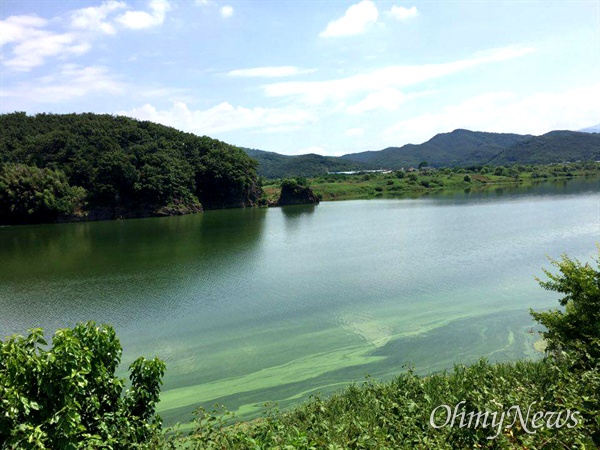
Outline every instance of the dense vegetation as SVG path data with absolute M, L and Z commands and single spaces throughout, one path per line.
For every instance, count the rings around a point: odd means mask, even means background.
M 98 327 L 91 321 L 71 329 L 58 329 L 52 341 L 52 347 L 48 349 L 41 329 L 33 329 L 28 337 L 13 336 L 0 343 L 0 449 L 77 449 L 100 448 L 127 449 L 154 442 L 161 435 L 161 420 L 153 414 L 159 398 L 161 380 L 165 370 L 165 364 L 158 359 L 148 360 L 139 357 L 130 367 L 131 387 L 124 392 L 125 381 L 114 376 L 120 361 L 122 349 L 113 329 L 107 326 Z
M 113 377 L 120 358 L 121 348 L 111 327 L 97 327 L 92 323 L 57 332 L 49 350 L 45 350 L 41 330 L 33 330 L 28 338 L 13 336 L 0 344 L 0 449 L 96 448 L 235 449 L 357 449 L 556 448 L 583 449 L 600 447 L 600 283 L 600 246 L 595 268 L 563 255 L 561 261 L 552 261 L 559 273 L 546 272 L 549 279 L 539 283 L 545 288 L 565 295 L 559 301 L 564 308 L 560 311 L 532 312 L 533 317 L 547 328 L 543 335 L 547 344 L 546 357 L 541 361 L 492 364 L 482 361 L 469 367 L 457 365 L 452 371 L 418 378 L 411 370 L 384 384 L 370 379 L 361 386 L 354 385 L 328 399 L 316 397 L 289 412 L 281 413 L 271 406 L 263 418 L 247 423 L 234 423 L 236 417 L 221 408 L 213 411 L 198 410 L 194 429 L 187 437 L 176 431 L 164 435 L 154 411 L 165 366 L 160 360 L 137 359 L 131 366 L 131 388 L 122 395 L 124 381 Z
M 523 164 L 537 164 L 560 163 L 567 161 L 600 161 L 600 134 L 594 133 L 585 133 L 570 131 L 554 131 L 543 135 L 524 140 L 513 145 L 488 162 L 493 165 L 502 165 L 518 163 Z
M 286 205 L 316 203 L 320 201 L 318 196 L 314 194 L 313 190 L 308 185 L 308 181 L 304 178 L 300 177 L 296 179 L 285 179 L 280 182 L 281 186 L 280 195 L 276 203 L 281 206 Z
M 30 117 L 24 113 L 0 114 L 0 221 L 14 223 L 49 221 L 76 212 L 82 218 L 96 219 L 196 212 L 204 208 L 238 207 L 255 204 L 261 197 L 255 162 L 238 148 L 207 137 L 200 137 L 158 124 L 121 117 L 92 114 L 40 114 Z
M 17 223 L 30 221 L 37 222 L 53 222 L 60 216 L 68 216 L 73 214 L 77 208 L 82 207 L 85 196 L 84 188 L 70 186 L 63 171 L 46 168 L 42 169 L 32 166 L 17 164 L 6 164 L 0 167 L 0 217 L 9 218 Z
M 433 192 L 496 189 L 500 189 L 504 186 L 530 186 L 541 181 L 563 180 L 577 177 L 600 178 L 600 162 L 543 165 L 477 166 L 437 169 L 423 167 L 419 170 L 382 173 L 370 173 L 364 172 L 350 175 L 340 174 L 331 174 L 308 179 L 309 184 L 317 196 L 324 200 L 339 200 L 393 197 L 418 196 Z M 273 180 L 262 186 L 269 200 L 275 201 L 280 192 L 281 180 Z
M 345 160 L 338 157 L 330 157 L 314 154 L 297 155 L 293 156 L 258 150 L 244 148 L 243 150 L 251 157 L 258 161 L 258 172 L 260 176 L 269 179 L 291 177 L 305 177 L 321 175 L 330 172 L 353 171 L 367 169 L 371 166 L 358 162 Z

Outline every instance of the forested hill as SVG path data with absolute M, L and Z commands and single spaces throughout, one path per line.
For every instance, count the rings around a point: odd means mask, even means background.
M 596 160 L 600 159 L 600 135 L 570 131 L 554 131 L 541 136 L 480 132 L 459 129 L 448 133 L 438 134 L 428 141 L 418 145 L 409 144 L 401 147 L 392 147 L 382 150 L 343 155 L 341 158 L 370 165 L 374 168 L 379 167 L 394 169 L 411 166 L 415 167 L 421 162 L 426 161 L 430 165 L 436 167 L 481 165 L 528 164 L 548 164 L 552 163 Z
M 158 124 L 119 116 L 91 114 L 40 114 L 30 117 L 24 113 L 0 114 L 0 223 L 47 222 L 77 214 L 83 218 L 102 219 L 194 212 L 206 208 L 238 207 L 255 204 L 261 196 L 256 169 L 257 163 L 236 147 L 208 137 L 200 137 Z
M 419 145 L 409 144 L 399 147 L 390 147 L 380 151 L 372 151 L 343 155 L 342 158 L 352 161 L 357 161 L 370 164 L 374 166 L 381 166 L 393 169 L 412 166 L 416 167 L 421 162 L 426 161 L 430 165 L 436 167 L 483 165 L 510 146 L 532 136 L 524 135 L 502 133 L 475 132 L 462 129 L 458 129 L 448 133 L 442 133 L 435 136 L 428 141 Z
M 329 172 L 361 170 L 370 168 L 370 165 L 352 161 L 345 160 L 338 157 L 330 157 L 314 154 L 295 155 L 293 156 L 253 149 L 242 148 L 248 155 L 258 161 L 258 171 L 259 175 L 267 178 L 302 177 L 311 177 L 326 174 Z
M 296 155 L 292 156 L 252 149 L 243 149 L 247 154 L 259 162 L 258 171 L 261 176 L 268 178 L 278 178 L 299 176 L 314 177 L 330 172 L 378 169 L 395 169 L 416 167 L 423 162 L 432 167 L 444 167 L 525 164 L 545 164 L 582 161 L 600 160 L 600 135 L 573 131 L 555 131 L 539 136 L 499 133 L 479 132 L 462 129 L 458 129 L 448 133 L 442 133 L 421 144 L 408 144 L 401 147 L 391 147 L 381 150 L 347 154 L 340 157 L 330 157 L 314 154 Z
M 491 165 L 508 165 L 517 163 L 524 164 L 543 164 L 580 161 L 600 161 L 600 134 L 583 132 L 567 131 L 553 131 L 546 134 L 521 141 L 508 148 L 490 161 Z

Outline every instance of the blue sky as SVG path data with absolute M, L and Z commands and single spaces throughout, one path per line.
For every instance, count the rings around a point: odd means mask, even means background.
M 0 112 L 90 112 L 118 114 L 155 121 L 201 135 L 207 135 L 237 145 L 288 154 L 311 153 L 335 155 L 426 141 L 435 134 L 461 128 L 483 131 L 541 134 L 554 129 L 578 129 L 600 123 L 600 1 L 324 1 L 248 0 L 54 1 L 0 0 Z

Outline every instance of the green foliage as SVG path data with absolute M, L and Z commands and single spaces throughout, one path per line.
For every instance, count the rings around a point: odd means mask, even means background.
M 70 185 L 87 189 L 89 216 L 98 218 L 131 217 L 158 214 L 162 211 L 194 212 L 201 210 L 200 203 L 209 208 L 253 205 L 261 198 L 262 193 L 256 172 L 256 163 L 238 148 L 210 138 L 181 132 L 169 127 L 122 117 L 92 114 L 69 114 L 65 115 L 43 114 L 28 116 L 22 113 L 0 115 L 0 163 L 15 163 L 61 171 Z M 42 221 L 53 221 L 49 216 Z
M 538 173 L 551 173 L 553 178 L 566 178 L 569 173 L 577 177 L 599 178 L 600 172 L 600 163 L 591 162 L 585 164 L 571 163 L 563 165 L 547 165 L 521 166 L 518 172 L 510 168 L 498 168 L 498 176 L 490 169 L 483 166 L 472 166 L 468 168 L 447 168 L 440 170 L 436 170 L 404 172 L 381 173 L 332 174 L 308 180 L 315 194 L 326 200 L 358 199 L 371 198 L 378 196 L 414 196 L 433 191 L 465 190 L 465 175 L 469 175 L 471 180 L 469 188 L 484 189 L 504 184 L 513 185 L 518 182 L 522 186 L 531 185 L 546 178 L 534 175 Z M 280 194 L 280 181 L 270 181 L 264 187 L 269 202 L 276 202 Z M 388 182 L 394 181 L 393 185 Z
M 546 134 L 523 140 L 507 148 L 489 161 L 490 164 L 496 165 L 501 164 L 506 165 L 519 163 L 524 164 L 544 164 L 583 161 L 600 161 L 600 134 L 594 133 L 584 133 L 572 131 L 553 131 Z
M 281 181 L 281 191 L 277 203 L 280 205 L 302 204 L 309 203 L 318 203 L 320 199 L 312 190 L 308 185 L 308 181 L 304 178 L 297 179 L 285 179 Z
M 0 444 L 2 449 L 77 449 L 100 448 L 126 449 L 150 446 L 160 435 L 161 420 L 154 413 L 165 369 L 164 363 L 158 359 L 148 360 L 139 357 L 130 367 L 131 388 L 123 394 L 125 380 L 113 376 L 120 362 L 122 349 L 114 330 L 108 326 L 96 326 L 92 321 L 69 329 L 58 329 L 52 341 L 52 346 L 49 350 L 41 329 L 32 329 L 28 337 L 13 336 L 0 343 Z
M 543 270 L 550 280 L 546 281 L 537 280 L 544 289 L 550 290 L 565 295 L 558 301 L 565 310 L 556 310 L 544 312 L 531 311 L 532 317 L 548 329 L 542 334 L 548 345 L 547 349 L 551 352 L 564 352 L 575 354 L 580 362 L 589 365 L 597 364 L 600 360 L 600 268 L 596 259 L 596 269 L 588 263 L 583 264 L 576 259 L 571 259 L 566 255 L 562 255 L 561 261 L 551 260 L 552 265 L 559 270 L 559 274 L 554 274 L 547 270 Z M 598 251 L 600 257 L 600 246 Z
M 469 175 L 465 175 L 463 179 L 464 181 L 465 182 L 470 183 L 472 180 L 470 176 Z
M 497 429 L 460 426 L 435 428 L 430 425 L 431 414 L 439 405 L 459 406 L 458 414 L 464 413 L 468 422 L 468 413 L 503 412 L 516 405 L 525 413 L 531 405 L 534 411 L 548 411 L 585 410 L 584 398 L 599 386 L 600 377 L 598 373 L 588 373 L 585 386 L 576 384 L 568 373 L 557 367 L 549 361 L 490 364 L 483 360 L 471 366 L 456 365 L 452 371 L 419 377 L 410 370 L 388 382 L 379 382 L 369 378 L 361 385 L 355 384 L 325 400 L 318 395 L 288 413 L 281 413 L 271 405 L 265 412 L 264 418 L 248 423 L 233 424 L 235 416 L 221 407 L 209 412 L 202 409 L 198 411 L 195 427 L 187 437 L 177 434 L 168 442 L 167 448 L 210 449 L 246 449 L 250 448 L 273 449 L 443 449 L 481 448 L 496 449 L 549 448 L 594 448 L 593 434 L 598 432 L 599 425 L 589 422 L 576 427 L 546 428 L 538 429 L 535 434 L 528 434 L 518 422 L 511 427 L 501 430 L 493 440 L 487 438 L 496 434 Z M 444 418 L 436 417 L 438 425 Z M 504 425 L 509 425 L 512 420 L 507 420 Z
M 45 169 L 19 164 L 6 164 L 0 167 L 0 223 L 32 223 L 56 220 L 60 216 L 65 216 L 69 215 L 82 206 L 86 193 L 83 188 L 70 186 L 63 172 L 59 170 Z

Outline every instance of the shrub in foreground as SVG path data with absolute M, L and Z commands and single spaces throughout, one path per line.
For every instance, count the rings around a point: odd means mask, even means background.
M 71 329 L 61 329 L 56 332 L 49 349 L 41 329 L 32 330 L 28 337 L 13 336 L 0 343 L 0 449 L 71 449 L 108 448 L 112 449 L 153 448 L 161 429 L 161 420 L 154 414 L 165 369 L 164 363 L 158 359 L 148 360 L 139 357 L 130 367 L 131 388 L 124 392 L 125 379 L 115 378 L 115 372 L 120 362 L 122 348 L 113 328 L 88 322 Z

